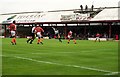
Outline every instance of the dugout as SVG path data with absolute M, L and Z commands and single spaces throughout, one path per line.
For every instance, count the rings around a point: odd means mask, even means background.
M 44 35 L 53 38 L 54 34 L 54 32 L 51 27 L 56 27 L 60 32 L 62 37 L 65 38 L 66 38 L 68 31 L 71 30 L 73 31 L 74 35 L 75 36 L 79 39 L 87 39 L 89 37 L 95 37 L 95 34 L 99 32 L 102 36 L 100 37 L 115 38 L 115 36 L 117 33 L 120 37 L 120 22 L 118 13 L 119 11 L 118 7 L 116 8 L 110 8 L 94 9 L 94 11 L 85 10 L 81 11 L 80 9 L 72 10 L 53 11 L 47 12 L 38 12 L 32 13 L 8 14 L 10 15 L 6 14 L 1 15 L 7 20 L 1 22 L 2 29 L 4 29 L 4 31 L 3 35 L 6 37 L 10 36 L 9 35 L 9 32 L 7 28 L 8 25 L 14 20 L 16 20 L 17 29 L 17 33 L 18 37 L 24 38 L 28 36 L 29 36 L 31 29 L 35 24 L 40 24 L 43 28 L 45 31 Z

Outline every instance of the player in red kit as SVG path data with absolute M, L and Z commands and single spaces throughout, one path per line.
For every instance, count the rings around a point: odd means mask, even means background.
M 43 44 L 42 41 L 42 34 L 41 33 L 45 31 L 38 25 L 37 25 L 35 29 L 36 34 L 38 38 L 37 44 L 39 44 L 39 43 Z
M 96 38 L 95 42 L 98 40 L 100 43 L 100 34 L 98 33 L 96 34 Z
M 115 36 L 116 41 L 117 40 L 119 40 L 119 37 L 117 33 Z
M 11 34 L 12 40 L 11 41 L 12 45 L 16 45 L 16 27 L 15 22 L 14 20 L 12 24 L 9 24 L 11 25 L 7 28 L 9 28 Z
M 67 39 L 68 37 L 68 45 L 70 42 L 71 37 L 72 39 L 72 33 L 74 32 L 70 31 L 68 33 Z M 76 40 L 74 38 L 73 40 L 74 44 L 76 44 Z

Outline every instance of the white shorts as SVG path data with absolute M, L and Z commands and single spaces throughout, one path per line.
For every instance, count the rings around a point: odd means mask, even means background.
M 41 32 L 37 32 L 37 37 L 40 38 L 42 37 Z
M 96 37 L 96 40 L 100 40 L 100 38 L 98 37 Z
M 15 36 L 16 32 L 15 34 L 15 31 L 11 31 L 11 36 Z
M 72 37 L 68 35 L 69 40 L 70 38 Z

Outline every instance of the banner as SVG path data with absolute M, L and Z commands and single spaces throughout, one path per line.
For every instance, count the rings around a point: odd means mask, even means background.
M 90 20 L 91 19 L 89 14 L 74 14 L 70 15 L 61 15 L 61 19 L 59 20 L 63 21 L 67 21 L 80 20 L 78 21 L 83 20 Z

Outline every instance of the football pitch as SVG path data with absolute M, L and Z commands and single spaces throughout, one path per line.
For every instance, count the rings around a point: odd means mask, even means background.
M 2 74 L 5 75 L 117 75 L 118 73 L 118 42 L 114 41 L 97 42 L 85 40 L 77 40 L 77 44 L 74 44 L 72 40 L 71 39 L 70 44 L 67 44 L 67 40 L 61 40 L 63 41 L 62 43 L 55 39 L 44 40 L 43 43 L 45 44 L 41 45 L 42 44 L 36 44 L 37 40 L 36 38 L 32 44 L 25 43 L 27 39 L 23 38 L 17 38 L 17 45 L 11 45 L 10 41 L 12 40 L 10 38 L 6 38 L 2 39 L 2 40 L 2 55 L 0 55 L 2 58 Z

